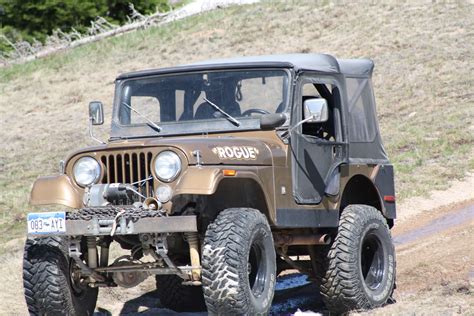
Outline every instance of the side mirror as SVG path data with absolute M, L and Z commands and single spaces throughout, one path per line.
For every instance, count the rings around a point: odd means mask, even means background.
M 104 122 L 104 117 L 103 106 L 102 102 L 98 101 L 93 101 L 89 103 L 89 118 L 91 122 L 92 125 L 102 125 Z
M 287 118 L 286 114 L 282 113 L 273 113 L 271 114 L 264 114 L 260 116 L 260 128 L 263 130 L 267 130 L 272 129 L 278 127 L 282 125 L 286 122 Z
M 328 107 L 326 99 L 319 99 L 309 99 L 304 102 L 304 118 L 305 122 L 310 123 L 320 123 L 328 121 Z

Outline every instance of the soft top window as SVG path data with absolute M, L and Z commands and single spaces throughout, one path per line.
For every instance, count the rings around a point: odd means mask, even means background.
M 377 130 L 377 124 L 376 126 L 374 99 L 370 80 L 366 78 L 346 78 L 346 88 L 347 86 L 349 120 L 348 129 L 350 142 L 373 142 L 376 136 Z

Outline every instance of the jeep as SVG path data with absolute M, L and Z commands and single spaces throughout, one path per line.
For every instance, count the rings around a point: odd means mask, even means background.
M 157 292 L 162 306 L 178 311 L 206 310 L 213 315 L 267 315 L 270 310 L 278 274 L 287 269 L 297 269 L 317 285 L 328 311 L 336 313 L 374 308 L 390 302 L 395 285 L 395 254 L 390 231 L 396 217 L 393 168 L 384 149 L 378 127 L 372 82 L 373 62 L 367 59 L 340 59 L 324 54 L 290 54 L 216 60 L 175 67 L 126 73 L 116 77 L 110 137 L 106 143 L 94 136 L 93 127 L 104 123 L 103 103 L 96 101 L 89 103 L 89 129 L 91 137 L 101 145 L 79 150 L 60 162 L 59 174 L 36 179 L 29 199 L 32 205 L 60 205 L 66 208 L 28 213 L 23 275 L 26 303 L 31 314 L 56 314 L 89 315 L 93 313 L 100 287 L 134 287 L 151 275 L 156 278 Z M 113 258 L 112 243 L 124 254 Z

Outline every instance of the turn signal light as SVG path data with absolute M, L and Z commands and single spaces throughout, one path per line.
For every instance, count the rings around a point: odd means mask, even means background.
M 223 170 L 223 175 L 226 176 L 235 176 L 236 174 L 236 170 L 232 170 L 227 169 Z

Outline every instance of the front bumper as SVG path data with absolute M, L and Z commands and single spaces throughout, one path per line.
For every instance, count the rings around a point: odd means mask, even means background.
M 108 207 L 102 207 L 98 208 L 93 208 L 81 209 L 67 212 L 65 224 L 66 228 L 65 232 L 61 233 L 49 233 L 45 235 L 87 236 L 120 235 L 129 235 L 147 233 L 164 233 L 187 232 L 197 232 L 197 223 L 196 216 L 163 216 L 163 213 L 156 211 L 151 211 L 140 208 L 128 207 L 116 207 L 112 208 Z M 36 234 L 35 237 L 41 237 Z

